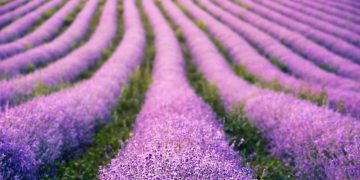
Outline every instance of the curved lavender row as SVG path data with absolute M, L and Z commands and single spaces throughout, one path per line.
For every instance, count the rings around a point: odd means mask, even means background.
M 103 51 L 108 48 L 114 38 L 115 38 L 117 30 L 116 2 L 112 1 L 114 3 L 107 3 L 107 5 L 104 9 L 100 19 L 100 23 L 88 42 L 81 47 L 73 51 L 69 54 L 44 68 L 36 70 L 32 73 L 12 79 L 8 81 L 0 81 L 0 88 L 0 105 L 11 105 L 14 101 L 18 102 L 19 97 L 23 97 L 26 95 L 30 95 L 39 84 L 44 85 L 47 87 L 52 87 L 57 85 L 60 83 L 68 83 L 75 79 L 79 75 L 95 64 L 100 58 Z
M 76 85 L 72 88 L 61 91 L 45 97 L 41 97 L 37 99 L 5 111 L 1 116 L 0 121 L 0 156 L 5 158 L 0 159 L 2 166 L 0 166 L 0 174 L 3 178 L 16 176 L 32 179 L 38 175 L 38 171 L 42 166 L 51 167 L 56 159 L 60 159 L 65 152 L 70 152 L 81 145 L 90 141 L 95 132 L 95 127 L 106 123 L 111 114 L 111 109 L 117 103 L 117 99 L 120 95 L 123 84 L 126 83 L 128 77 L 140 63 L 144 48 L 145 42 L 145 34 L 140 24 L 135 22 L 131 12 L 125 9 L 125 35 L 123 40 L 113 55 L 96 73 L 92 78 Z M 113 4 L 114 0 L 107 0 L 107 3 Z
M 356 93 L 351 91 L 339 90 L 327 87 L 321 87 L 316 84 L 302 81 L 282 72 L 265 58 L 263 57 L 242 38 L 228 27 L 221 23 L 211 16 L 193 4 L 186 1 L 183 2 L 184 7 L 188 8 L 190 14 L 197 19 L 199 19 L 206 24 L 207 29 L 212 36 L 220 41 L 228 51 L 230 56 L 232 57 L 232 61 L 238 65 L 242 65 L 253 75 L 257 76 L 262 81 L 270 83 L 276 82 L 286 89 L 292 90 L 295 94 L 309 91 L 314 94 L 325 92 L 330 108 L 337 109 L 341 106 L 343 106 L 345 112 L 355 117 L 360 117 L 360 96 Z
M 360 10 L 360 5 L 346 3 L 334 1 L 320 0 L 316 0 L 316 2 L 318 2 L 324 5 L 324 6 L 328 6 L 333 7 L 341 11 L 344 11 L 358 16 L 360 15 L 359 8 Z
M 78 6 L 81 0 L 73 0 L 68 3 L 60 10 L 55 14 L 47 21 L 45 22 L 34 31 L 24 37 L 12 42 L 0 45 L 0 60 L 3 59 L 8 58 L 16 54 L 18 54 L 27 50 L 27 47 L 34 47 L 52 38 L 57 34 L 59 30 L 63 25 L 65 19 L 68 15 L 71 12 Z
M 44 5 L 29 13 L 12 23 L 0 30 L 0 44 L 6 43 L 15 39 L 18 38 L 22 37 L 28 30 L 30 28 L 43 16 L 46 11 L 51 10 L 65 2 L 65 0 L 54 0 L 50 1 Z
M 351 13 L 345 12 L 347 11 L 342 11 L 330 6 L 326 6 L 324 3 L 320 3 L 316 1 L 302 1 L 295 1 L 302 4 L 324 13 L 330 14 L 339 18 L 343 18 L 341 19 L 346 20 L 353 22 L 354 23 L 360 24 L 360 21 L 359 16 L 355 15 Z
M 297 32 L 301 34 L 311 40 L 323 46 L 336 53 L 354 61 L 360 62 L 360 49 L 353 45 L 347 42 L 330 35 L 305 24 L 300 23 L 277 12 L 255 3 L 249 0 L 235 0 L 247 6 L 252 9 L 251 10 L 265 18 L 277 23 L 289 29 Z
M 10 2 L 5 5 L 0 7 L 0 15 L 1 15 L 16 8 L 17 8 L 17 7 L 22 5 L 28 1 L 30 0 L 15 0 L 11 2 Z
M 185 76 L 184 63 L 179 44 L 178 44 L 174 34 L 152 1 L 147 0 L 143 0 L 143 6 L 145 11 L 149 18 L 154 29 L 157 53 L 155 60 L 153 75 L 153 82 L 146 96 L 145 102 L 140 113 L 137 117 L 133 136 L 124 149 L 120 151 L 118 156 L 112 161 L 109 167 L 101 170 L 100 179 L 185 179 L 251 179 L 249 170 L 245 168 L 241 168 L 241 160 L 233 150 L 228 145 L 220 125 L 210 107 L 205 104 L 195 93 L 187 82 Z
M 264 1 L 254 0 L 254 1 L 278 12 L 297 21 L 307 24 L 317 29 L 345 40 L 357 46 L 358 47 L 360 47 L 360 35 L 357 34 L 333 25 L 313 18 L 305 15 L 301 13 L 297 12 L 272 1 Z
M 48 43 L 43 44 L 37 47 L 25 52 L 6 59 L 0 62 L 0 75 L 4 75 L 8 77 L 13 77 L 19 74 L 23 70 L 31 65 L 36 66 L 43 63 L 47 63 L 53 61 L 69 52 L 75 44 L 82 40 L 86 35 L 90 27 L 91 20 L 98 6 L 98 0 L 89 0 L 89 1 L 82 11 L 78 15 L 73 23 L 61 35 L 57 37 L 52 41 Z
M 203 32 L 196 27 L 181 11 L 174 6 L 166 5 L 164 0 L 163 3 L 167 7 L 167 11 L 177 25 L 182 29 L 195 63 L 204 74 L 208 81 L 215 83 L 219 89 L 220 94 L 228 110 L 230 110 L 240 104 L 244 104 L 244 109 L 251 122 L 259 129 L 270 142 L 271 151 L 285 160 L 294 158 L 291 163 L 295 163 L 296 167 L 303 173 L 308 176 L 307 179 L 316 179 L 316 175 L 326 179 L 345 179 L 346 177 L 353 179 L 360 176 L 360 159 L 358 155 L 360 152 L 360 122 L 350 118 L 343 117 L 339 114 L 329 110 L 281 93 L 274 93 L 269 91 L 265 91 L 249 85 L 245 82 L 237 77 L 215 47 Z M 180 0 L 180 2 L 192 2 L 189 0 Z M 315 150 L 317 153 L 317 157 L 312 156 Z M 332 157 L 329 158 L 327 153 Z
M 33 0 L 35 1 L 31 1 L 25 5 L 13 11 L 11 11 L 0 16 L 0 27 L 2 27 L 10 22 L 27 13 L 42 5 L 43 3 L 47 1 L 48 0 Z
M 300 12 L 306 16 L 313 17 L 317 19 L 334 25 L 350 31 L 355 33 L 360 34 L 360 25 L 355 23 L 350 22 L 352 21 L 347 21 L 343 19 L 337 17 L 330 14 L 324 13 L 320 11 L 315 10 L 308 7 L 307 6 L 297 2 L 287 1 L 280 0 L 279 2 L 289 8 L 298 12 Z
M 349 79 L 343 78 L 327 72 L 321 69 L 292 51 L 270 36 L 245 22 L 242 21 L 231 14 L 221 9 L 208 1 L 199 0 L 199 2 L 205 6 L 209 12 L 217 16 L 226 24 L 240 34 L 247 40 L 256 47 L 260 49 L 263 53 L 269 57 L 274 58 L 279 61 L 283 64 L 296 76 L 300 78 L 310 82 L 317 83 L 331 87 L 349 90 L 359 91 L 359 83 Z
M 325 66 L 329 68 L 333 69 L 336 74 L 359 81 L 360 79 L 360 65 L 354 63 L 334 53 L 329 51 L 323 47 L 314 43 L 300 34 L 287 29 L 263 18 L 259 16 L 228 1 L 216 0 L 212 0 L 224 8 L 229 12 L 236 16 L 240 16 L 242 20 L 243 20 L 256 27 L 260 29 L 264 32 L 271 35 L 279 41 L 289 46 L 295 51 L 304 56 L 316 64 L 320 66 Z M 360 55 L 356 59 L 360 64 Z M 356 49 L 356 53 L 360 53 L 360 49 Z

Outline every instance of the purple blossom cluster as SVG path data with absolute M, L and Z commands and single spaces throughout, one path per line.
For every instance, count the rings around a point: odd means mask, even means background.
M 356 15 L 360 15 L 359 8 L 360 10 L 360 4 L 355 2 L 356 1 L 340 1 L 342 2 L 336 1 L 318 0 L 315 1 L 327 7 L 333 7 L 343 12 L 347 12 Z
M 350 22 L 344 19 L 339 18 L 330 14 L 324 13 L 320 11 L 317 11 L 311 8 L 301 4 L 301 3 L 289 1 L 280 0 L 279 2 L 287 7 L 288 7 L 293 10 L 303 13 L 305 17 L 306 16 L 313 17 L 317 19 L 334 25 L 358 34 L 360 34 L 360 24 L 352 23 L 350 20 Z
M 314 43 L 300 34 L 287 29 L 278 25 L 259 16 L 228 1 L 214 0 L 218 5 L 223 7 L 229 12 L 237 16 L 239 16 L 245 21 L 277 39 L 279 41 L 288 46 L 314 63 L 320 65 L 325 65 L 329 68 L 333 70 L 337 74 L 359 81 L 360 79 L 360 65 L 354 63 L 334 53 L 329 51 L 323 47 Z M 356 52 L 360 55 L 360 49 L 355 48 Z M 360 58 L 359 56 L 355 58 Z
M 48 168 L 54 165 L 55 160 L 60 159 L 65 153 L 69 153 L 82 145 L 91 141 L 91 137 L 94 135 L 96 126 L 106 123 L 111 114 L 111 109 L 117 103 L 117 99 L 120 95 L 122 86 L 126 83 L 128 77 L 140 64 L 143 54 L 145 43 L 145 34 L 142 25 L 136 18 L 133 11 L 125 8 L 125 32 L 123 40 L 109 60 L 88 80 L 78 83 L 74 87 L 46 96 L 41 97 L 13 108 L 7 110 L 0 115 L 0 179 L 6 179 L 10 178 L 21 179 L 36 179 L 42 171 L 44 167 Z M 110 10 L 117 7 L 117 0 L 106 0 L 105 9 Z
M 52 0 L 54 1 L 49 1 L 49 2 L 33 11 L 30 12 L 24 16 L 18 19 L 14 22 L 12 23 L 0 30 L 0 44 L 8 42 L 16 38 L 23 36 L 32 26 L 33 25 L 44 15 L 44 13 L 55 8 L 65 2 L 65 0 Z
M 320 84 L 320 86 L 325 86 L 337 88 L 342 89 L 359 91 L 359 83 L 353 80 L 341 77 L 334 74 L 326 71 L 320 68 L 291 50 L 274 38 L 264 32 L 253 26 L 252 26 L 229 13 L 223 10 L 209 1 L 205 0 L 199 0 L 198 2 L 205 6 L 210 13 L 220 18 L 222 22 L 226 24 L 242 36 L 265 55 L 270 58 L 275 59 L 287 67 L 291 73 L 297 77 L 307 81 Z
M 37 8 L 46 2 L 48 0 L 34 0 L 29 2 L 23 6 L 20 7 L 14 10 L 1 15 L 0 18 L 0 27 L 4 27 L 5 25 L 28 13 Z
M 36 67 L 39 65 L 48 63 L 56 60 L 60 57 L 66 55 L 72 48 L 75 45 L 84 38 L 89 30 L 92 18 L 98 6 L 98 0 L 89 0 L 83 10 L 79 14 L 69 28 L 64 32 L 53 40 L 53 41 L 43 44 L 25 52 L 0 61 L 0 74 L 9 78 L 13 77 L 17 75 L 30 66 Z
M 328 102 L 331 108 L 337 109 L 341 105 L 343 105 L 345 112 L 350 114 L 356 117 L 360 117 L 360 111 L 359 107 L 360 103 L 360 97 L 356 92 L 343 90 L 339 90 L 329 87 L 322 87 L 317 85 L 316 83 L 306 82 L 284 73 L 279 69 L 273 65 L 266 58 L 261 56 L 255 49 L 237 34 L 228 27 L 217 20 L 193 4 L 187 1 L 183 1 L 184 6 L 188 9 L 190 14 L 197 19 L 201 19 L 206 25 L 207 29 L 212 36 L 220 41 L 225 47 L 235 64 L 244 66 L 247 71 L 259 78 L 262 81 L 270 83 L 276 82 L 286 89 L 290 89 L 295 93 L 311 92 L 314 94 L 325 92 L 327 97 Z
M 48 20 L 42 24 L 35 30 L 29 34 L 20 39 L 18 35 L 15 35 L 18 37 L 15 41 L 0 45 L 0 60 L 8 58 L 13 55 L 18 54 L 36 46 L 54 37 L 59 31 L 63 25 L 65 19 L 68 15 L 70 13 L 78 6 L 81 0 L 73 0 L 68 2 L 65 6 L 56 13 Z M 14 26 L 11 33 L 19 32 L 19 28 L 26 30 L 25 26 L 20 27 Z M 4 31 L 0 31 L 0 35 Z M 10 26 L 6 27 L 11 29 Z M 13 29 L 16 27 L 15 31 Z M 9 37 L 13 35 L 9 35 Z M 6 34 L 6 32 L 3 33 Z M 2 36 L 5 37 L 7 36 Z
M 172 19 L 182 30 L 186 39 L 187 45 L 191 53 L 195 63 L 209 81 L 217 85 L 221 96 L 226 106 L 229 111 L 241 104 L 244 106 L 244 112 L 249 119 L 263 134 L 270 143 L 270 151 L 292 164 L 298 169 L 299 177 L 303 176 L 309 179 L 355 179 L 360 176 L 360 159 L 358 155 L 360 152 L 360 130 L 359 122 L 348 117 L 344 117 L 337 113 L 328 109 L 314 105 L 309 102 L 297 99 L 291 96 L 260 89 L 250 85 L 236 76 L 217 49 L 208 38 L 207 35 L 198 28 L 173 4 L 169 1 L 163 0 L 163 4 L 166 10 Z M 180 0 L 180 3 L 186 2 L 191 4 L 191 0 Z
M 326 3 L 322 3 L 315 1 L 305 1 L 297 0 L 296 2 L 312 8 L 314 9 L 312 10 L 318 10 L 329 15 L 331 15 L 340 18 L 340 19 L 349 21 L 355 23 L 360 24 L 360 19 L 354 14 L 350 13 L 346 11 L 342 11 L 336 8 L 331 6 L 327 6 Z M 358 14 L 360 14 L 359 12 Z
M 48 87 L 52 87 L 62 83 L 68 83 L 75 79 L 79 75 L 94 65 L 100 58 L 104 50 L 109 47 L 116 35 L 117 29 L 117 23 L 116 6 L 112 5 L 113 6 L 107 5 L 104 9 L 98 26 L 94 33 L 88 42 L 81 47 L 73 51 L 69 54 L 44 68 L 36 70 L 32 73 L 5 81 L 0 81 L 0 86 L 2 87 L 0 90 L 0 105 L 10 105 L 14 102 L 18 103 L 23 96 L 31 94 L 36 87 L 40 85 Z
M 7 4 L 0 7 L 0 15 L 1 15 L 10 11 L 22 5 L 28 1 L 29 0 L 15 0 L 13 1 L 12 1 L 8 3 Z
M 137 117 L 135 127 L 133 132 L 133 136 L 130 140 L 108 167 L 102 169 L 100 173 L 100 179 L 221 179 L 251 179 L 250 170 L 246 168 L 241 167 L 241 160 L 233 150 L 227 144 L 224 133 L 220 124 L 216 119 L 216 115 L 212 112 L 210 107 L 203 102 L 195 93 L 187 82 L 184 67 L 184 62 L 180 46 L 176 39 L 175 34 L 162 16 L 161 12 L 157 9 L 153 1 L 144 0 L 142 1 L 145 12 L 149 18 L 155 34 L 156 54 L 153 73 L 153 82 L 146 95 L 145 103 L 140 113 Z M 137 13 L 134 2 L 130 0 L 124 0 L 125 6 Z
M 322 31 L 336 36 L 345 40 L 359 47 L 360 45 L 360 35 L 342 28 L 325 22 L 312 17 L 307 16 L 304 14 L 290 9 L 284 6 L 275 1 L 263 1 L 253 0 L 257 3 L 260 4 L 277 11 L 278 12 L 295 20 L 309 25 Z
M 304 24 L 292 19 L 264 6 L 262 6 L 250 0 L 238 0 L 236 1 L 242 3 L 251 8 L 252 11 L 255 12 L 263 17 L 289 29 L 290 30 L 300 33 L 304 36 L 313 41 L 342 56 L 349 59 L 353 60 L 355 62 L 360 62 L 360 52 L 359 48 L 343 40 L 321 31 L 311 27 L 311 26 Z

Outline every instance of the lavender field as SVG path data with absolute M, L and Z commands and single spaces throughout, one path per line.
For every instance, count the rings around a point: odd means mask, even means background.
M 106 180 L 141 179 L 314 179 L 355 180 L 360 179 L 360 1 L 354 0 L 137 0 L 0 0 L 0 180 L 67 179 L 102 179 Z

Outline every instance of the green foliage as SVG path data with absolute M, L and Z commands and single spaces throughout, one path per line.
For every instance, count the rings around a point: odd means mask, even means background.
M 127 139 L 131 137 L 132 127 L 137 115 L 141 108 L 145 97 L 145 93 L 151 83 L 151 77 L 152 61 L 155 55 L 154 39 L 154 35 L 151 29 L 151 27 L 141 7 L 141 15 L 147 34 L 146 33 L 148 45 L 145 50 L 144 60 L 139 69 L 137 69 L 127 85 L 123 88 L 122 94 L 115 109 L 114 109 L 109 123 L 102 127 L 95 137 L 94 137 L 92 145 L 80 156 L 67 162 L 62 162 L 59 166 L 59 171 L 57 174 L 57 179 L 97 179 L 99 167 L 108 164 L 112 158 L 114 158 L 117 154 L 119 149 L 123 147 Z M 139 7 L 139 1 L 137 1 Z
M 324 70 L 331 73 L 336 73 L 337 71 L 337 69 L 333 67 L 331 67 L 325 64 L 320 64 L 319 67 Z
M 30 73 L 34 71 L 35 71 L 35 66 L 33 64 L 29 64 L 24 70 L 23 69 L 21 73 L 26 74 Z
M 33 46 L 29 43 L 25 43 L 24 45 L 24 49 L 27 50 L 31 49 L 32 47 Z
M 206 32 L 208 31 L 206 24 L 201 20 L 197 19 L 196 21 L 195 19 L 195 24 L 202 30 Z
M 308 100 L 320 106 L 326 105 L 327 103 L 327 96 L 326 92 L 317 93 L 313 93 L 313 92 L 306 90 L 302 90 L 304 91 L 301 91 L 298 95 L 299 98 Z
M 279 69 L 285 73 L 289 73 L 290 72 L 287 66 L 285 65 L 275 57 L 270 57 L 270 61 L 279 68 Z
M 175 30 L 176 35 L 179 41 L 181 42 L 185 42 L 185 39 L 183 34 L 180 28 L 177 27 Z
M 244 3 L 240 2 L 236 2 L 236 4 L 243 8 L 247 10 L 251 10 L 251 7 Z
M 26 97 L 26 98 L 42 96 L 48 95 L 52 93 L 68 87 L 71 85 L 61 82 L 63 83 L 59 83 L 57 86 L 49 87 L 47 86 L 43 83 L 39 83 L 34 89 L 32 93 L 33 94 L 28 97 Z

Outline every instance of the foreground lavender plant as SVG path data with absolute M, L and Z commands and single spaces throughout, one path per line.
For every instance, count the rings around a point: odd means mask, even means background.
M 13 1 L 12 1 L 5 5 L 0 7 L 0 15 L 1 15 L 18 7 L 27 2 L 29 0 L 15 0 Z
M 22 38 L 20 38 L 12 42 L 0 45 L 0 60 L 3 59 L 8 58 L 13 55 L 18 54 L 36 46 L 54 37 L 59 31 L 63 25 L 64 21 L 68 14 L 74 10 L 79 4 L 82 0 L 72 0 L 67 3 L 61 10 L 52 16 L 49 20 L 45 22 L 34 31 Z M 16 27 L 15 32 L 18 32 L 18 28 Z M 3 31 L 0 31 L 0 35 L 1 33 Z
M 1 89 L 0 90 L 0 105 L 11 105 L 15 103 L 19 103 L 25 95 L 30 95 L 37 86 L 42 85 L 48 87 L 52 87 L 62 83 L 68 83 L 75 79 L 79 75 L 86 70 L 94 65 L 100 58 L 104 50 L 109 47 L 116 35 L 117 29 L 116 1 L 113 0 L 108 2 L 104 8 L 102 15 L 100 19 L 100 23 L 88 42 L 79 48 L 73 51 L 69 54 L 44 68 L 35 71 L 29 74 L 5 81 L 0 82 Z
M 65 2 L 65 0 L 54 0 L 49 2 L 35 10 L 12 23 L 7 26 L 0 31 L 0 44 L 5 43 L 20 37 L 24 35 L 28 30 L 33 25 L 43 16 L 45 12 L 53 9 L 61 4 Z
M 152 1 L 144 0 L 143 5 L 146 13 L 149 18 L 155 33 L 157 54 L 156 54 L 153 75 L 153 83 L 146 95 L 145 103 L 140 113 L 137 118 L 133 137 L 123 150 L 119 154 L 117 158 L 112 161 L 109 167 L 101 170 L 101 179 L 175 179 L 179 178 L 186 179 L 252 179 L 247 168 L 241 168 L 241 161 L 237 155 L 228 145 L 220 125 L 216 120 L 216 116 L 211 110 L 209 106 L 205 105 L 190 87 L 186 80 L 185 76 L 184 63 L 180 47 L 173 32 Z M 135 7 L 133 1 L 130 5 Z
M 86 36 L 86 32 L 89 30 L 92 16 L 94 15 L 98 6 L 98 0 L 90 0 L 74 21 L 69 28 L 54 40 L 50 42 L 37 47 L 25 52 L 6 59 L 0 62 L 0 75 L 4 76 L 8 78 L 14 77 L 30 66 L 36 67 L 39 65 L 48 63 L 55 60 L 69 52 L 75 44 L 82 40 Z
M 186 39 L 187 44 L 196 64 L 204 74 L 208 81 L 215 83 L 219 89 L 220 94 L 228 111 L 235 110 L 241 103 L 244 107 L 244 112 L 255 126 L 260 130 L 270 143 L 270 151 L 288 161 L 299 169 L 299 175 L 311 179 L 321 178 L 340 179 L 355 179 L 360 176 L 360 159 L 358 155 L 360 152 L 360 127 L 359 121 L 346 117 L 332 111 L 295 98 L 281 93 L 276 93 L 269 91 L 262 90 L 248 84 L 240 79 L 234 74 L 224 58 L 220 54 L 216 48 L 202 31 L 195 26 L 171 1 L 163 0 L 162 2 L 169 15 L 182 30 Z
M 193 4 L 187 1 L 182 1 L 185 7 L 189 9 L 187 12 L 197 19 L 202 20 L 207 27 L 207 29 L 212 36 L 220 41 L 228 51 L 234 62 L 235 63 L 244 67 L 251 73 L 256 76 L 261 80 L 270 83 L 277 82 L 286 89 L 291 89 L 295 94 L 307 92 L 311 94 L 319 94 L 325 92 L 330 107 L 336 110 L 342 105 L 344 113 L 348 113 L 356 117 L 360 117 L 360 96 L 355 92 L 332 88 L 327 86 L 321 87 L 314 83 L 302 81 L 282 72 L 282 71 L 273 65 L 264 57 L 263 57 L 243 39 L 228 27 L 221 23 L 211 16 Z
M 95 127 L 106 123 L 111 113 L 111 108 L 116 104 L 117 100 L 121 93 L 121 89 L 128 77 L 140 63 L 144 48 L 145 42 L 145 38 L 144 31 L 139 21 L 134 21 L 135 16 L 132 10 L 125 8 L 125 32 L 124 39 L 110 59 L 101 67 L 91 79 L 82 82 L 69 89 L 64 90 L 46 97 L 42 97 L 8 110 L 0 115 L 0 178 L 5 179 L 12 178 L 33 179 L 37 178 L 45 170 L 42 168 L 50 168 L 56 160 L 66 155 L 83 144 L 89 142 L 95 131 Z M 115 0 L 111 0 L 106 2 L 112 5 Z
M 18 8 L 13 11 L 11 11 L 0 16 L 0 27 L 2 27 L 5 25 L 18 18 L 40 6 L 45 2 L 47 1 L 45 0 L 33 0 L 35 1 L 31 1 L 26 4 L 25 5 Z

